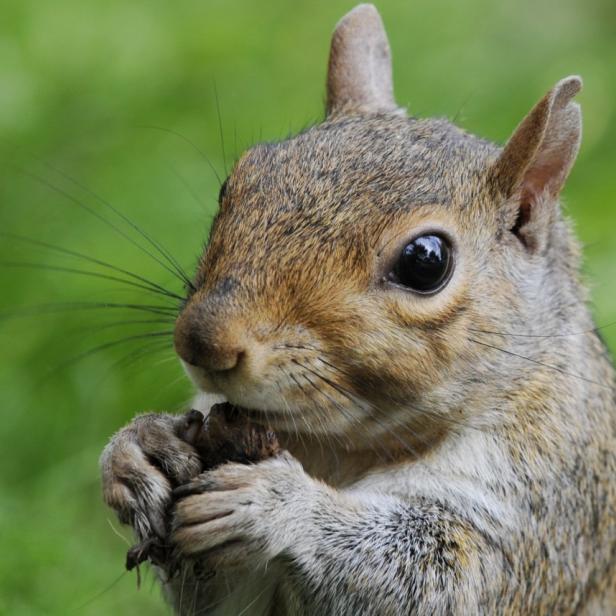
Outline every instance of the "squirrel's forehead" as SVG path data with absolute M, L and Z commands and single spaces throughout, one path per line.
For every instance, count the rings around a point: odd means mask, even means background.
M 469 180 L 478 179 L 500 150 L 492 144 L 472 136 L 443 120 L 415 120 L 404 118 L 377 118 L 371 120 L 355 119 L 321 124 L 284 142 L 254 146 L 240 159 L 232 175 L 233 192 L 242 192 L 244 197 L 254 194 L 280 194 L 299 208 L 313 200 L 366 199 L 451 202 L 462 191 L 469 188 Z

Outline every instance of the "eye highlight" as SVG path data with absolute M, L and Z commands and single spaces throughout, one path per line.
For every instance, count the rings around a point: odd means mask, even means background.
M 391 282 L 422 294 L 431 294 L 440 291 L 448 281 L 453 269 L 453 252 L 450 241 L 441 235 L 433 234 L 425 234 L 415 238 L 404 247 L 396 263 L 388 277 Z

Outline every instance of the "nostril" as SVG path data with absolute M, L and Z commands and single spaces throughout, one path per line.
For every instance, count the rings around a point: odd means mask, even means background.
M 208 354 L 205 358 L 205 368 L 215 372 L 227 372 L 237 368 L 245 356 L 246 352 L 242 349 L 236 348 L 234 349 L 219 349 Z

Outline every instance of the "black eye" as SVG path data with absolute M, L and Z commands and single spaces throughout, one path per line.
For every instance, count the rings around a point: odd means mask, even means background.
M 417 237 L 405 246 L 389 277 L 394 282 L 420 293 L 434 293 L 444 286 L 451 274 L 453 262 L 451 245 L 447 239 L 438 235 L 429 234 Z

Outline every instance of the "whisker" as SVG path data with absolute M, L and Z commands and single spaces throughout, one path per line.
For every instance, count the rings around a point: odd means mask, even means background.
M 19 172 L 60 195 L 81 209 L 87 212 L 105 225 L 109 227 L 135 247 L 146 254 L 167 271 L 184 282 L 192 286 L 192 283 L 155 255 L 142 245 L 136 241 L 115 224 L 87 205 L 70 193 L 44 178 L 24 169 L 16 168 Z
M 391 428 L 379 420 L 374 414 L 374 411 L 383 413 L 379 408 L 372 404 L 369 405 L 372 412 L 370 416 L 372 420 L 376 422 L 383 429 L 392 436 L 410 453 L 417 458 L 419 457 L 417 450 L 413 447 L 405 440 L 401 438 L 399 434 L 391 430 Z M 361 404 L 360 400 L 350 392 L 341 386 L 327 379 L 315 371 L 313 373 L 348 399 L 355 404 Z M 435 414 L 431 414 L 425 410 L 412 407 L 413 410 L 422 411 L 427 415 L 435 419 L 448 419 Z M 421 440 L 424 445 L 429 446 L 430 444 L 427 440 L 415 431 L 412 436 Z M 398 427 L 406 430 L 410 430 L 409 426 L 398 422 Z M 394 421 L 394 418 L 387 416 L 387 421 Z
M 413 456 L 418 457 L 416 451 L 412 446 L 402 439 L 399 434 L 395 433 L 375 416 L 373 412 L 370 415 L 371 420 L 377 423 L 385 432 L 385 433 L 393 435 L 403 446 L 406 451 L 410 452 Z M 375 442 L 371 441 L 371 448 L 381 461 L 385 463 L 392 460 L 391 452 L 383 445 L 379 442 Z M 358 422 L 359 426 L 363 428 L 370 438 L 372 436 L 367 426 L 362 422 Z M 348 392 L 347 393 L 347 398 L 351 400 L 355 397 Z M 377 410 L 374 405 L 370 405 L 371 411 Z M 360 403 L 359 399 L 356 404 Z
M 315 403 L 312 398 L 304 388 L 300 382 L 295 376 L 292 372 L 284 373 L 291 379 L 304 395 L 307 400 L 312 403 L 314 407 L 316 412 L 316 416 L 320 423 L 323 429 L 323 434 L 327 434 L 326 427 L 322 419 L 320 410 Z M 322 456 L 323 452 L 322 443 L 320 439 L 317 439 L 321 448 Z
M 224 138 L 222 118 L 220 107 L 220 104 L 216 82 L 214 79 L 214 90 L 217 116 L 218 120 L 220 142 L 225 173 L 225 175 L 228 175 Z
M 133 349 L 128 353 L 122 356 L 116 361 L 107 366 L 103 373 L 92 388 L 92 400 L 96 393 L 111 375 L 117 370 L 121 368 L 123 373 L 135 367 L 140 359 L 147 357 L 149 358 L 161 352 L 171 350 L 167 342 L 155 341 L 140 346 L 136 349 Z
M 398 434 L 394 432 L 374 415 L 374 411 L 379 410 L 372 404 L 370 404 L 371 413 L 370 418 L 378 424 L 383 429 L 401 443 L 405 449 L 414 456 L 418 458 L 417 451 Z M 341 386 L 331 382 L 331 387 L 334 386 L 353 403 L 358 404 L 360 401 L 350 392 Z M 390 455 L 386 449 L 386 456 Z M 405 429 L 409 429 L 406 425 Z M 326 382 L 330 383 L 326 379 Z M 391 420 L 391 417 L 387 418 Z
M 142 284 L 119 277 L 92 271 L 41 263 L 8 261 L 0 261 L 0 266 L 11 268 L 36 269 L 43 271 L 48 271 L 85 276 L 117 282 L 152 293 L 180 301 L 184 301 L 183 297 L 168 291 L 162 291 L 145 284 Z
M 278 382 L 275 382 L 281 398 L 284 403 L 285 407 L 284 413 L 286 417 L 290 417 L 293 423 L 296 438 L 302 443 L 299 431 L 295 417 L 290 408 L 287 401 L 282 388 Z
M 483 432 L 480 428 L 474 426 L 454 419 L 407 403 L 405 408 L 413 412 L 427 417 L 437 423 L 444 422 L 452 425 L 460 429 L 476 429 Z M 371 405 L 372 411 L 379 413 L 384 416 L 387 422 L 393 422 L 395 426 L 402 430 L 409 431 L 411 430 L 408 424 L 398 419 L 390 414 L 386 415 L 384 410 L 375 405 Z M 413 436 L 421 441 L 428 450 L 432 443 L 418 432 L 413 432 Z M 449 428 L 453 430 L 456 428 Z
M 296 364 L 303 368 L 322 380 L 331 387 L 350 401 L 355 404 L 357 403 L 357 399 L 354 399 L 354 397 L 350 397 L 350 394 L 345 389 L 341 387 L 336 383 L 325 377 L 316 371 L 307 366 L 303 365 L 295 359 L 290 360 Z
M 357 418 L 334 399 L 325 392 L 316 386 L 308 376 L 304 373 L 304 377 L 310 384 L 333 404 L 336 409 L 342 414 L 349 423 L 354 424 L 366 431 L 367 431 L 367 427 Z M 311 373 L 329 386 L 352 402 L 354 404 L 359 406 L 359 401 L 350 396 L 350 394 L 340 387 L 319 373 L 302 364 L 297 362 L 300 366 Z M 383 462 L 384 460 L 376 450 L 375 452 Z M 386 453 L 385 460 L 387 459 L 387 451 Z M 383 450 L 385 449 L 381 446 Z
M 172 292 L 160 285 L 142 276 L 104 261 L 76 251 L 35 239 L 10 233 L 0 233 L 0 236 L 48 249 L 58 253 L 73 257 L 82 259 L 86 261 L 125 275 L 133 279 L 148 285 L 163 292 L 172 294 Z M 180 296 L 174 296 L 183 300 Z
M 157 390 L 157 395 L 160 396 L 165 392 L 169 390 L 180 382 L 186 379 L 185 373 L 181 373 L 180 375 L 170 381 L 165 383 L 162 387 Z
M 186 579 L 187 569 L 188 568 L 184 567 L 182 572 L 182 576 L 180 584 L 179 605 L 178 611 L 181 615 L 182 613 L 182 609 L 184 590 Z
M 306 399 L 311 405 L 315 412 L 315 416 L 321 427 L 321 433 L 313 435 L 315 439 L 318 442 L 323 458 L 325 454 L 323 448 L 323 439 L 325 439 L 325 445 L 327 445 L 334 458 L 337 472 L 339 472 L 341 465 L 336 449 L 336 445 L 342 449 L 345 449 L 346 445 L 340 436 L 328 431 L 326 422 L 324 418 L 323 408 L 313 398 L 305 389 L 292 373 L 289 373 L 289 376 L 303 393 Z M 322 393 L 318 387 L 304 374 L 302 374 L 303 378 L 314 388 L 316 389 L 318 393 Z
M 355 418 L 350 417 L 347 413 L 346 409 L 320 388 L 312 381 L 306 373 L 301 375 L 308 384 L 320 395 L 327 399 L 343 416 L 347 422 L 352 423 Z M 334 435 L 332 433 L 332 437 L 335 438 L 343 450 L 351 442 L 349 437 L 346 435 L 346 444 L 338 434 Z M 327 434 L 327 430 L 325 430 L 324 434 Z M 315 411 L 316 409 L 316 402 L 315 404 Z M 326 426 L 323 422 L 322 425 Z M 355 423 L 357 423 L 356 419 Z
M 451 120 L 452 123 L 457 124 L 462 114 L 464 109 L 470 101 L 476 94 L 476 91 L 471 91 L 462 102 L 458 108 L 455 114 Z
M 167 357 L 160 359 L 152 364 L 153 366 L 157 366 L 170 362 L 177 362 L 178 358 L 175 352 L 167 346 L 166 345 L 161 347 L 163 349 L 167 348 L 168 349 L 173 351 L 171 355 Z
M 196 192 L 186 179 L 173 165 L 169 164 L 168 167 L 173 174 L 193 200 L 199 206 L 199 211 L 202 212 L 206 205 L 197 194 Z M 217 207 L 217 201 L 212 197 L 209 199 L 214 202 Z M 213 220 L 213 216 L 208 216 L 209 223 Z
M 171 350 L 170 346 L 167 342 L 155 341 L 132 350 L 114 362 L 109 367 L 108 374 L 121 367 L 125 368 L 133 365 L 141 358 L 147 356 L 166 350 Z M 175 359 L 175 357 L 171 357 L 167 360 Z
M 177 315 L 177 310 L 166 306 L 156 305 L 103 302 L 74 302 L 43 304 L 26 306 L 22 306 L 12 311 L 7 311 L 0 314 L 0 321 L 4 320 L 49 314 L 56 314 L 66 312 L 73 312 L 106 309 L 121 309 L 138 311 L 172 317 Z
M 469 428 L 483 432 L 484 430 L 467 422 L 463 422 L 454 418 L 425 409 L 405 401 L 402 405 L 410 410 L 424 415 L 436 421 L 443 421 L 462 428 Z M 332 370 L 339 373 L 345 377 L 350 378 L 350 374 L 319 356 L 316 358 Z M 384 383 L 379 395 L 386 397 L 394 405 L 399 406 L 401 402 L 388 393 Z M 379 410 L 377 406 L 371 404 L 371 408 L 375 410 Z
M 468 340 L 482 346 L 496 350 L 508 355 L 525 360 L 533 364 L 541 366 L 555 371 L 564 375 L 572 377 L 598 386 L 602 388 L 611 389 L 611 387 L 598 382 L 575 373 L 570 372 L 559 367 L 545 363 L 497 346 L 476 340 L 472 338 L 468 338 Z
M 45 163 L 48 168 L 88 194 L 97 201 L 112 212 L 128 225 L 142 237 L 170 263 L 180 277 L 190 288 L 194 288 L 190 279 L 175 258 L 161 243 L 136 224 L 133 220 L 109 202 L 85 185 L 61 170 L 48 163 Z
M 194 616 L 196 615 L 197 603 L 199 584 L 198 578 L 195 582 L 193 589 L 193 595 L 192 599 L 190 616 Z
M 554 338 L 562 338 L 580 336 L 593 334 L 615 325 L 616 325 L 616 321 L 613 321 L 604 325 L 595 327 L 584 331 L 579 332 L 556 334 L 535 334 L 513 333 L 469 328 L 469 330 L 475 333 L 490 334 L 504 337 L 527 338 L 549 339 Z
M 243 616 L 261 597 L 266 592 L 272 589 L 274 585 L 278 583 L 275 579 L 271 582 L 269 584 L 265 585 L 263 589 L 239 612 L 237 616 Z
M 401 445 L 402 445 L 403 449 L 412 455 L 415 459 L 419 460 L 420 456 L 417 450 L 412 446 L 396 432 L 390 427 L 378 419 L 376 415 L 372 414 L 370 418 L 374 421 L 391 436 Z M 427 445 L 428 443 L 416 433 L 414 433 L 413 436 L 421 440 Z M 374 406 L 372 410 L 377 410 Z M 409 429 L 405 425 L 405 429 Z
M 284 343 L 286 344 L 276 345 L 271 348 L 278 350 L 287 350 L 285 349 L 300 350 L 315 351 L 319 350 L 315 347 L 302 345 L 293 345 Z
M 92 327 L 90 325 L 71 330 L 74 332 L 99 333 L 108 329 L 112 329 L 125 326 L 140 325 L 150 325 L 157 324 L 170 325 L 174 323 L 174 319 L 168 318 L 170 319 L 131 319 L 106 323 Z
M 109 584 L 104 588 L 93 596 L 88 599 L 80 604 L 72 608 L 68 608 L 69 613 L 77 612 L 81 611 L 99 599 L 108 592 L 115 586 L 125 577 L 128 572 L 129 571 L 125 570 L 116 578 Z
M 218 181 L 219 187 L 222 186 L 223 182 L 215 167 L 205 152 L 186 136 L 172 129 L 167 128 L 154 125 L 138 125 L 138 128 L 142 128 L 147 129 L 160 131 L 174 136 L 182 140 L 189 145 L 203 158 Z
M 310 402 L 315 410 L 315 415 L 322 428 L 322 434 L 326 439 L 330 439 L 336 437 L 340 446 L 344 447 L 344 443 L 335 435 L 328 435 L 327 427 L 322 416 L 323 415 L 322 410 L 316 403 L 293 374 L 288 372 L 288 376 L 293 381 L 304 395 L 306 399 Z M 316 438 L 321 449 L 322 455 L 324 455 L 322 441 L 320 438 Z M 334 448 L 330 442 L 330 447 L 333 452 L 339 467 L 339 462 Z M 306 380 L 314 387 L 313 383 L 303 375 Z
M 74 364 L 95 354 L 114 347 L 134 341 L 166 336 L 169 337 L 173 335 L 173 332 L 163 331 L 165 332 L 152 332 L 144 334 L 138 334 L 129 336 L 104 343 L 96 346 L 78 354 L 61 363 L 48 374 L 48 378 L 60 371 Z

